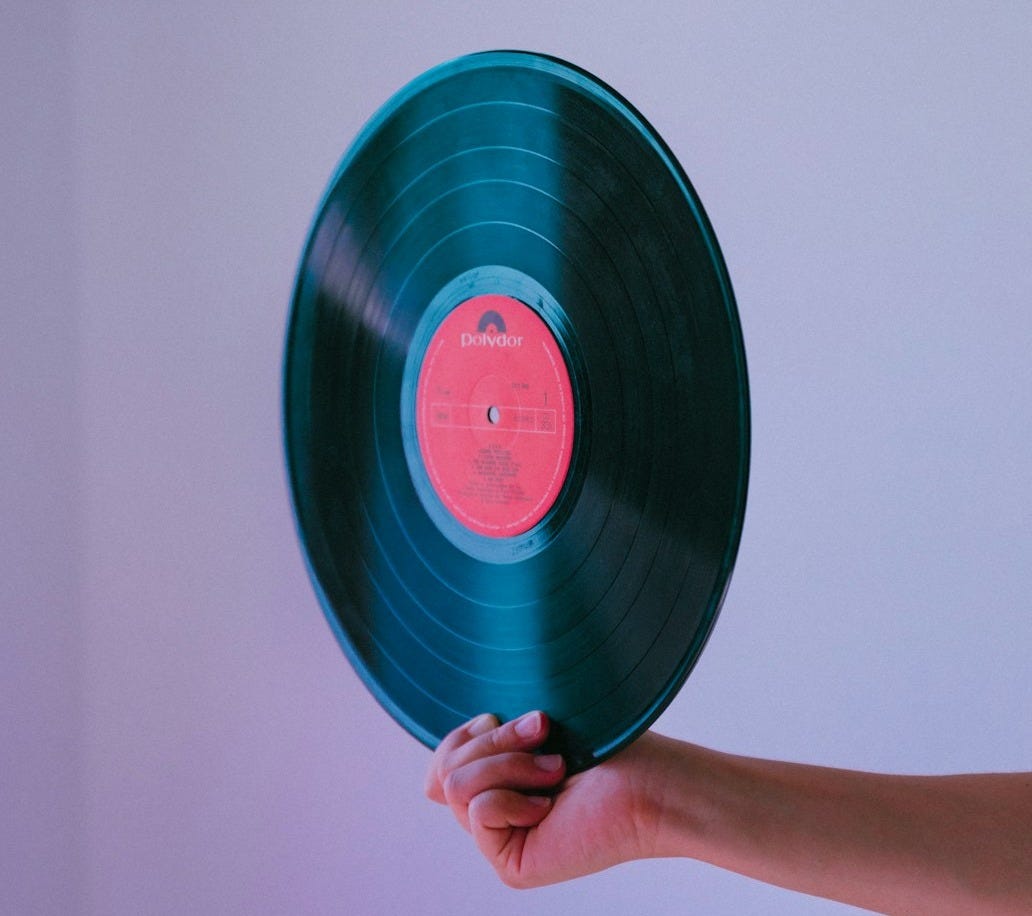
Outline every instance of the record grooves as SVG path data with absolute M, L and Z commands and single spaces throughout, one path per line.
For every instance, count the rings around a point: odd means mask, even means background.
M 488 710 L 506 719 L 540 707 L 557 723 L 552 745 L 567 756 L 572 772 L 595 764 L 639 735 L 671 700 L 696 662 L 724 598 L 741 534 L 748 473 L 748 394 L 744 352 L 734 299 L 715 237 L 685 174 L 652 128 L 621 97 L 590 75 L 558 60 L 521 52 L 487 52 L 441 65 L 404 88 L 377 113 L 347 152 L 320 204 L 300 264 L 285 348 L 284 425 L 288 471 L 299 533 L 317 594 L 343 649 L 381 705 L 430 747 L 461 721 Z

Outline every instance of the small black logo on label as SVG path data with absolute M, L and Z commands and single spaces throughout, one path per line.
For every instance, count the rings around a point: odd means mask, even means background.
M 493 328 L 495 334 L 506 334 L 506 325 L 504 320 L 500 313 L 494 310 L 488 310 L 483 313 L 477 325 L 477 331 L 481 333 L 487 332 L 489 328 Z
M 524 337 L 507 334 L 505 321 L 496 310 L 487 310 L 481 317 L 478 323 L 476 333 L 464 332 L 460 334 L 460 344 L 462 348 L 469 347 L 510 348 L 522 346 Z

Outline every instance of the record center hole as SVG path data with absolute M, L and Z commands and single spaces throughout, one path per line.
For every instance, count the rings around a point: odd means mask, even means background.
M 500 421 L 500 409 L 496 406 L 491 405 L 487 411 L 487 418 L 489 423 L 496 424 Z

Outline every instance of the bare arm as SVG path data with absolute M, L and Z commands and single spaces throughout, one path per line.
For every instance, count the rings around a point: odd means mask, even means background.
M 931 777 L 891 776 L 738 757 L 674 743 L 671 754 L 689 766 L 671 769 L 657 833 L 657 855 L 688 855 L 774 884 L 888 913 L 1032 913 L 1032 774 L 997 774 Z
M 564 880 L 634 858 L 661 856 L 690 856 L 770 883 L 888 913 L 1032 913 L 1032 773 L 930 777 L 890 776 L 732 756 L 649 733 L 609 762 L 564 781 L 561 760 L 536 758 L 532 752 L 547 735 L 547 720 L 538 713 L 523 718 L 526 734 L 520 735 L 512 722 L 500 727 L 492 717 L 480 717 L 445 738 L 435 755 L 426 787 L 430 798 L 448 804 L 505 881 L 514 886 L 532 886 Z

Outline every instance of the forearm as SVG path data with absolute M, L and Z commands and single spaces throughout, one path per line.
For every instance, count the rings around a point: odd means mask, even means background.
M 1032 774 L 926 777 L 888 776 L 738 757 L 668 741 L 662 778 L 657 778 L 655 854 L 693 857 L 770 883 L 888 913 L 1032 913 Z

